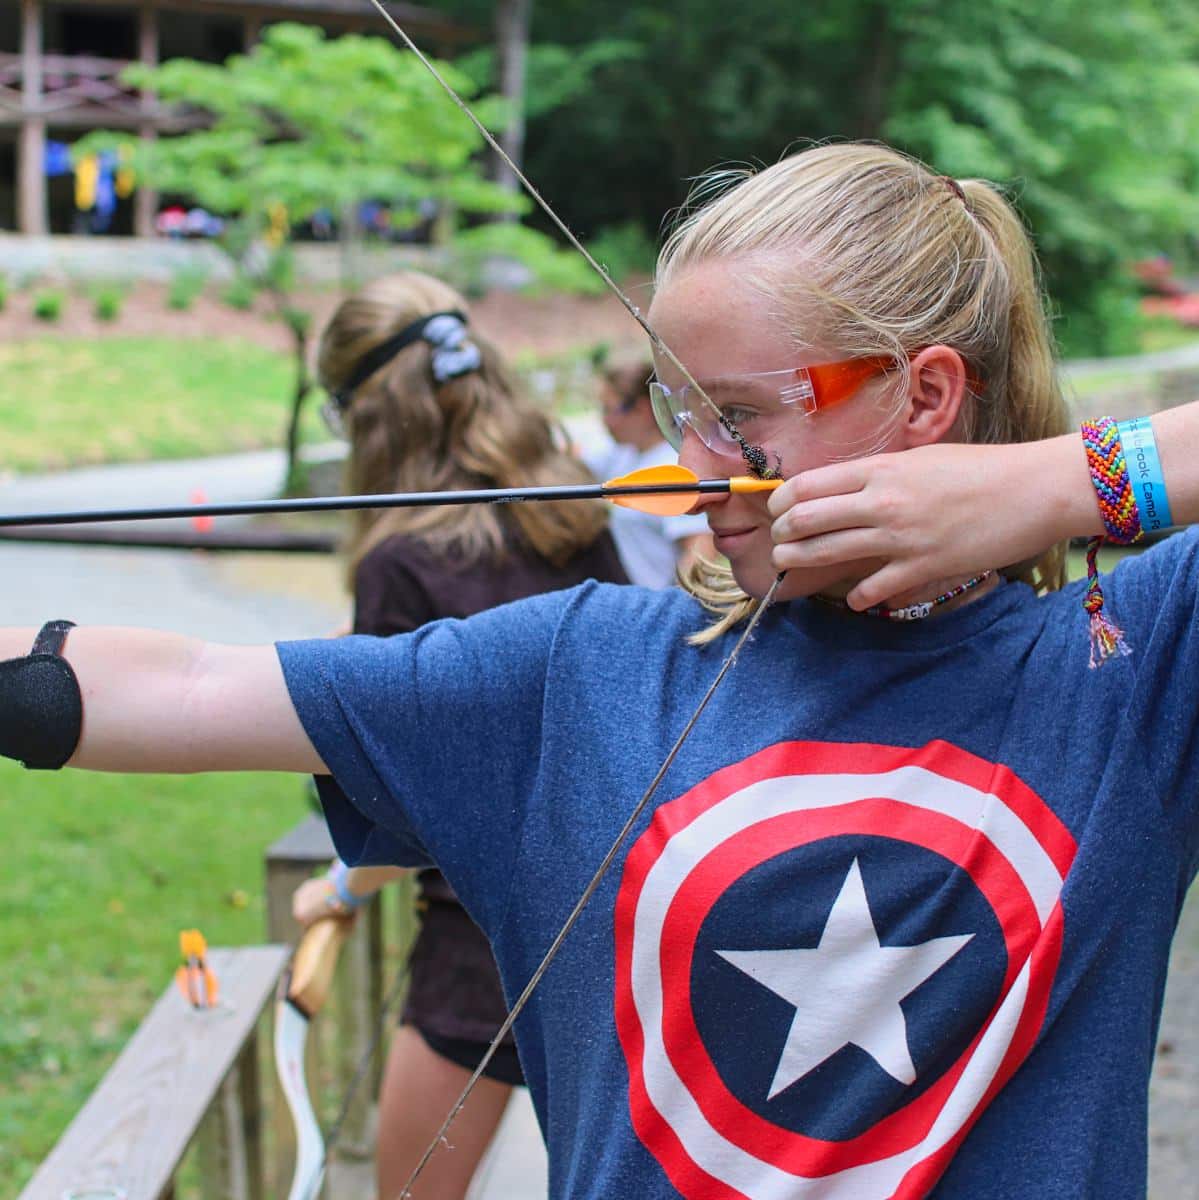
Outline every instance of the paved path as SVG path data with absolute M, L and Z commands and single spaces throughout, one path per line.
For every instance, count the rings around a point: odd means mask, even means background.
M 1145 373 L 1174 370 L 1181 370 L 1199 366 L 1199 341 L 1175 349 L 1134 356 L 1071 360 L 1062 364 L 1061 371 L 1066 378 L 1079 378 L 1096 374 Z
M 146 624 L 239 643 L 323 634 L 345 619 L 348 602 L 340 591 L 333 560 L 266 560 L 266 556 L 45 546 L 0 542 L 0 623 L 34 625 L 54 615 L 92 623 Z M 1150 1200 L 1199 1200 L 1199 895 L 1196 891 L 1188 905 L 1175 944 L 1151 1097 Z M 282 473 L 279 456 L 249 455 L 214 462 L 157 464 L 0 482 L 0 511 L 28 511 L 81 504 L 187 500 L 193 488 L 202 487 L 212 500 L 271 496 Z M 470 1200 L 544 1200 L 546 1169 L 539 1133 L 525 1095 L 512 1105 L 494 1154 L 482 1167 Z M 370 1167 L 346 1166 L 333 1178 L 333 1200 L 371 1200 Z M 594 427 L 584 421 L 578 432 L 590 437 Z M 1096 1052 L 1101 1052 L 1102 1031 L 1096 1031 Z

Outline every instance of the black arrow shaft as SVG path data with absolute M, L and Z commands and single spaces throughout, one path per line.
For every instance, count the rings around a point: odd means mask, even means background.
M 529 488 L 489 489 L 286 499 L 172 506 L 82 510 L 0 515 L 0 527 L 63 525 L 224 516 L 236 516 L 369 509 L 608 498 L 639 495 L 728 492 L 728 479 L 711 479 L 693 483 L 561 485 Z

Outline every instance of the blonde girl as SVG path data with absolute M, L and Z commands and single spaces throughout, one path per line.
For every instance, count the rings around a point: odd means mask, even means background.
M 509 992 L 522 987 L 735 642 L 746 610 L 786 570 L 772 606 L 697 723 L 516 1025 L 522 1061 L 549 1144 L 552 1196 L 783 1200 L 1140 1196 L 1145 1193 L 1147 1088 L 1171 935 L 1199 853 L 1194 536 L 1174 535 L 1102 579 L 1103 609 L 1081 583 L 1062 587 L 1061 545 L 1068 537 L 1126 533 L 1137 509 L 1110 505 L 1096 480 L 1125 494 L 1127 456 L 1093 456 L 1065 419 L 1030 244 L 1006 199 L 985 181 L 949 179 L 882 146 L 816 147 L 734 181 L 685 221 L 665 248 L 649 320 L 688 372 L 659 354 L 654 402 L 683 462 L 703 476 L 744 472 L 739 434 L 755 462 L 787 479 L 767 504 L 751 495 L 707 496 L 700 502 L 728 570 L 703 569 L 692 595 L 590 585 L 401 636 L 232 650 L 144 633 L 78 629 L 64 651 L 85 695 L 81 740 L 66 735 L 48 760 L 119 770 L 282 769 L 317 772 L 337 845 L 349 863 L 438 863 L 489 937 Z M 1154 415 L 1157 475 L 1176 525 L 1199 517 L 1199 408 Z M 31 712 L 29 629 L 0 635 L 14 661 L 6 706 Z M 1096 670 L 1088 636 L 1106 621 L 1125 637 Z M 11 716 L 6 752 L 24 753 Z

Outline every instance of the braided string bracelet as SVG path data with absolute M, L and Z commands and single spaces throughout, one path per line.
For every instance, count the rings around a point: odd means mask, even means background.
M 1104 610 L 1105 601 L 1097 565 L 1097 553 L 1105 540 L 1116 544 L 1130 545 L 1142 540 L 1144 533 L 1117 423 L 1112 417 L 1102 417 L 1092 421 L 1083 421 L 1081 430 L 1089 471 L 1106 533 L 1088 541 L 1086 553 L 1088 583 L 1084 606 L 1090 618 L 1090 666 L 1095 669 L 1112 657 L 1129 655 L 1130 649 L 1121 629 Z

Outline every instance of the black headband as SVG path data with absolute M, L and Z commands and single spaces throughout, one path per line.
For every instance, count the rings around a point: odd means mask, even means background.
M 352 394 L 358 387 L 402 350 L 416 341 L 425 339 L 433 348 L 432 372 L 436 382 L 440 384 L 476 369 L 481 365 L 481 353 L 466 332 L 467 316 L 458 310 L 447 310 L 422 317 L 406 326 L 362 356 L 346 383 L 332 395 L 338 407 L 344 410 L 349 407 Z

